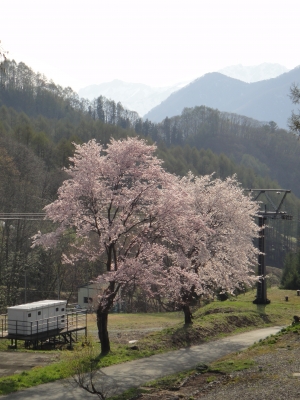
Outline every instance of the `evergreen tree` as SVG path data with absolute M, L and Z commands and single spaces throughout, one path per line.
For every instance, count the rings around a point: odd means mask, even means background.
M 299 250 L 297 254 L 289 253 L 286 257 L 284 263 L 283 275 L 282 276 L 281 283 L 283 287 L 283 288 L 293 290 L 299 290 L 300 288 L 300 252 Z

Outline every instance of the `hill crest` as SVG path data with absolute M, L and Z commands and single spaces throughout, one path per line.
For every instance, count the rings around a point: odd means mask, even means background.
M 227 76 L 218 72 L 214 72 L 206 74 L 190 83 L 190 84 L 170 95 L 167 99 L 147 113 L 144 118 L 156 122 L 160 122 L 166 117 L 170 117 L 181 114 L 182 110 L 187 107 L 193 107 L 202 105 L 220 110 L 221 111 L 239 114 L 261 121 L 275 121 L 279 127 L 287 128 L 287 120 L 290 116 L 292 108 L 292 104 L 289 95 L 291 85 L 295 82 L 300 82 L 300 68 L 298 67 L 290 71 L 282 74 L 278 77 L 262 81 L 251 83 L 247 83 Z

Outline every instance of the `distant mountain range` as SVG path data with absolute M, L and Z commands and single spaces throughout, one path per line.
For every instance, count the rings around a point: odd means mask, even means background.
M 155 122 L 161 122 L 166 116 L 170 117 L 181 114 L 182 110 L 186 107 L 191 107 L 204 105 L 208 107 L 215 108 L 219 110 L 238 114 L 253 118 L 260 121 L 275 121 L 280 128 L 287 128 L 287 119 L 291 116 L 291 111 L 294 107 L 289 97 L 291 84 L 300 82 L 300 68 L 298 67 L 275 78 L 252 83 L 248 83 L 235 79 L 231 78 L 220 73 L 208 73 L 192 82 L 183 88 L 172 94 L 164 101 L 149 112 L 143 117 Z
M 104 83 L 97 85 L 91 85 L 79 90 L 78 94 L 81 97 L 87 98 L 91 100 L 101 95 L 117 102 L 121 102 L 126 108 L 136 112 L 141 116 L 143 115 L 167 98 L 170 94 L 186 85 L 187 82 L 168 87 L 152 87 L 144 84 L 124 82 L 116 79 L 110 82 Z
M 172 86 L 162 87 L 153 87 L 139 83 L 129 83 L 117 79 L 110 82 L 95 84 L 88 86 L 79 90 L 79 96 L 91 100 L 101 95 L 116 102 L 121 102 L 126 108 L 137 112 L 141 117 L 170 96 L 174 92 L 187 85 L 189 82 L 178 83 Z M 261 80 L 273 78 L 283 73 L 288 71 L 287 68 L 278 64 L 265 63 L 257 66 L 249 66 L 235 65 L 224 68 L 218 72 L 231 77 L 247 82 L 253 82 Z
M 226 67 L 218 71 L 219 72 L 227 76 L 249 83 L 256 82 L 269 79 L 274 78 L 284 73 L 290 71 L 286 67 L 279 64 L 265 63 L 255 66 L 244 66 L 240 64 Z

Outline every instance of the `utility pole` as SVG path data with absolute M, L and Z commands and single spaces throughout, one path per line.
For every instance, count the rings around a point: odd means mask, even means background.
M 271 302 L 267 297 L 266 270 L 265 263 L 265 222 L 268 218 L 273 219 L 292 220 L 292 215 L 288 215 L 286 211 L 280 211 L 287 194 L 292 192 L 290 190 L 278 189 L 245 189 L 249 192 L 255 194 L 255 202 L 260 196 L 264 194 L 268 202 L 271 206 L 273 210 L 271 211 L 267 211 L 266 203 L 263 211 L 258 211 L 258 224 L 260 228 L 259 236 L 258 241 L 259 245 L 258 266 L 258 275 L 260 278 L 257 284 L 257 292 L 256 299 L 252 302 L 255 304 L 268 304 Z M 277 207 L 274 202 L 269 195 L 272 192 L 278 195 L 283 195 L 280 201 Z
M 27 267 L 25 267 L 25 296 L 24 301 L 25 299 L 25 305 L 27 302 Z

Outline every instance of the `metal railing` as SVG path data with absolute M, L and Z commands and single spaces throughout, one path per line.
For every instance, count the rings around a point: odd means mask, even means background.
M 7 330 L 7 314 L 0 314 L 0 337 L 4 337 L 4 332 L 8 331 Z
M 40 320 L 30 321 L 14 320 L 8 319 L 7 314 L 3 315 L 0 315 L 0 337 L 3 338 L 10 336 L 14 336 L 18 337 L 38 335 L 41 334 L 46 335 L 49 333 L 56 331 L 73 331 L 77 329 L 82 329 L 86 328 L 87 324 L 87 316 L 86 311 L 81 310 L 79 311 L 73 311 L 62 315 L 51 317 L 39 319 Z

